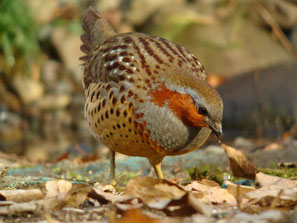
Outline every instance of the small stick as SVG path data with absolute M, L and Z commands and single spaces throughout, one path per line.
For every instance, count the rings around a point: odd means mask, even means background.
M 240 186 L 241 185 L 237 184 L 236 197 L 237 207 L 238 205 L 239 210 L 242 210 L 241 200 L 240 193 Z
M 6 173 L 9 169 L 9 167 L 5 167 L 1 172 L 0 174 L 0 178 L 4 178 L 4 177 Z
M 297 53 L 291 43 L 285 35 L 281 29 L 279 25 L 271 15 L 266 8 L 262 5 L 256 0 L 257 1 L 254 1 L 256 8 L 261 16 L 265 21 L 272 29 L 272 30 L 276 37 L 286 49 L 296 57 L 297 57 Z

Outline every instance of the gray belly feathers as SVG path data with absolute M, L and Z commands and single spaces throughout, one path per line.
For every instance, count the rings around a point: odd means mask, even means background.
M 143 113 L 144 115 L 142 119 L 138 120 L 140 122 L 144 120 L 147 123 L 146 128 L 150 131 L 152 139 L 161 146 L 165 149 L 169 151 L 173 151 L 178 150 L 178 151 L 187 150 L 191 148 L 198 147 L 203 141 L 212 131 L 207 128 L 194 128 L 187 126 L 179 119 L 176 116 L 167 106 L 161 107 L 157 105 L 150 103 L 142 103 L 142 106 L 137 109 L 137 113 Z

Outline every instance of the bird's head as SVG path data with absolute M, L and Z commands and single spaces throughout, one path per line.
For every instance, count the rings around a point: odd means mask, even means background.
M 221 143 L 222 137 L 222 126 L 223 104 L 221 97 L 218 93 L 213 87 L 208 84 L 206 80 L 194 78 L 187 76 L 189 78 L 184 78 L 180 80 L 175 80 L 171 82 L 166 82 L 159 86 L 157 90 L 155 90 L 152 99 L 152 101 L 160 105 L 166 101 L 168 106 L 185 125 L 192 127 L 200 127 L 198 128 L 206 127 L 212 130 Z

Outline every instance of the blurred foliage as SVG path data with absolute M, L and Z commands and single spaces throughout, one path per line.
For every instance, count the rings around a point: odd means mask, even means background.
M 221 185 L 223 184 L 224 180 L 224 175 L 228 174 L 219 167 L 210 165 L 204 165 L 202 168 L 196 167 L 189 169 L 189 174 L 192 180 L 197 180 L 208 179 L 216 182 Z
M 267 168 L 264 168 L 260 169 L 260 171 L 266 174 L 267 174 L 280 177 L 289 178 L 297 179 L 297 168 L 284 168 L 280 169 L 274 168 L 273 169 Z
M 30 14 L 30 11 L 25 1 L 19 0 L 1 0 L 0 5 L 0 49 L 4 56 L 2 64 L 5 70 L 4 70 L 6 74 L 10 74 L 15 72 L 12 72 L 12 68 L 16 66 L 27 71 L 29 69 L 29 65 L 38 53 L 39 49 L 37 35 L 37 27 L 35 23 Z

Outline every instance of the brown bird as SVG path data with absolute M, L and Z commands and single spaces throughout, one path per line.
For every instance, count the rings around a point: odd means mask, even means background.
M 87 55 L 81 58 L 85 63 L 83 85 L 86 97 L 85 108 L 85 116 L 92 134 L 111 150 L 111 179 L 115 178 L 115 152 L 133 156 L 146 157 L 154 168 L 158 177 L 163 178 L 161 163 L 165 156 L 180 155 L 199 148 L 207 139 L 212 131 L 221 139 L 222 135 L 221 125 L 223 108 L 222 100 L 216 90 L 207 83 L 204 67 L 192 54 L 183 47 L 162 38 L 139 33 L 133 33 L 117 34 L 103 17 L 94 8 L 89 8 L 82 14 L 82 25 L 85 32 L 81 37 L 83 43 L 80 49 Z

